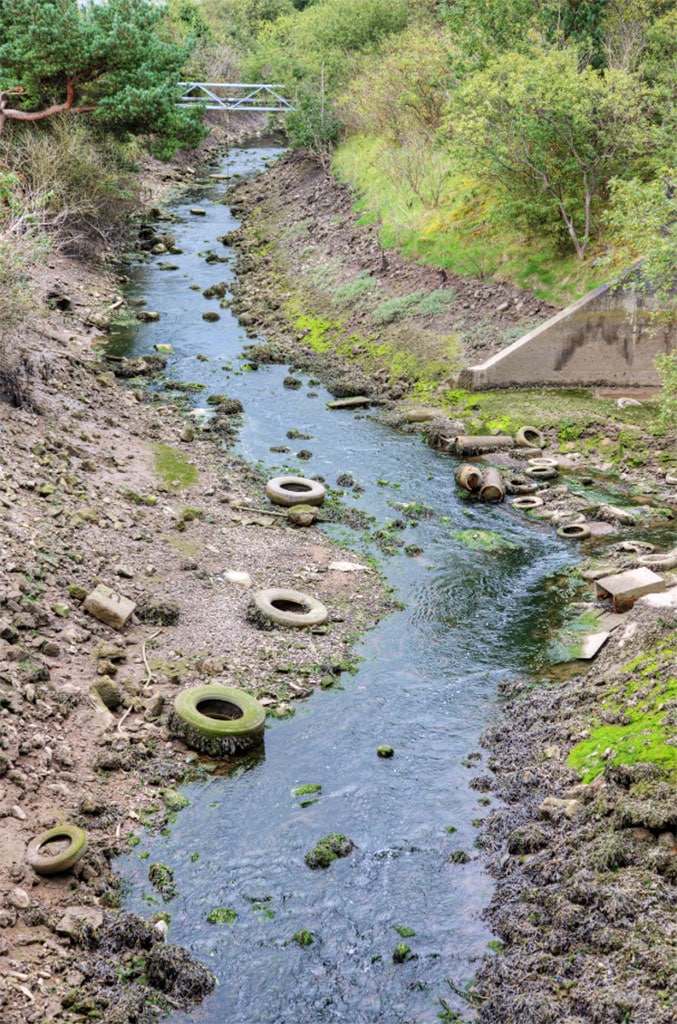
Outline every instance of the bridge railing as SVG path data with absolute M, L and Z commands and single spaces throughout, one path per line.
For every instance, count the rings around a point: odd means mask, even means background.
M 179 82 L 182 93 L 179 102 L 180 106 L 187 107 L 198 104 L 204 104 L 207 110 L 282 112 L 294 109 L 293 105 L 281 94 L 282 85 L 255 83 L 225 83 Z

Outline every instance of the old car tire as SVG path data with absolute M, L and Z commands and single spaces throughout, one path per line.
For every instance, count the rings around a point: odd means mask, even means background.
M 66 871 L 75 865 L 85 853 L 87 848 L 87 838 L 85 830 L 73 825 L 62 825 L 51 829 L 43 833 L 30 842 L 28 849 L 27 858 L 28 862 L 39 875 L 50 875 Z M 68 840 L 68 847 L 52 855 L 43 848 L 49 844 L 61 840 Z
M 561 526 L 557 530 L 557 534 L 565 539 L 584 540 L 591 536 L 591 528 L 583 523 L 571 523 Z
M 322 625 L 328 618 L 328 610 L 321 602 L 310 596 L 298 591 L 280 588 L 272 588 L 256 592 L 254 596 L 254 604 L 256 609 L 260 614 L 277 625 L 295 627 L 305 627 Z
M 543 506 L 544 503 L 542 499 L 534 495 L 530 496 L 524 496 L 516 497 L 511 504 L 513 508 L 523 511 L 529 511 Z
M 230 754 L 248 750 L 262 741 L 266 714 L 265 709 L 253 696 L 241 690 L 217 684 L 205 684 L 188 688 L 176 696 L 169 724 L 172 732 L 182 737 L 190 748 L 212 755 Z
M 537 480 L 549 480 L 557 478 L 559 474 L 557 468 L 550 466 L 537 466 L 533 467 L 530 467 L 525 470 L 525 475 Z
M 271 479 L 266 484 L 265 490 L 267 496 L 273 503 L 288 507 L 298 504 L 321 505 L 326 495 L 326 488 L 321 483 L 307 478 L 290 476 L 283 476 Z

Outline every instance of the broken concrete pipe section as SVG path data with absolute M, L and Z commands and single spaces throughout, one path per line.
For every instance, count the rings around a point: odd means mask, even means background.
M 463 464 L 457 468 L 455 475 L 456 483 L 469 492 L 477 495 L 482 502 L 500 502 L 504 500 L 505 494 L 505 489 L 502 477 L 499 471 L 493 467 L 485 467 L 481 469 L 471 464 Z

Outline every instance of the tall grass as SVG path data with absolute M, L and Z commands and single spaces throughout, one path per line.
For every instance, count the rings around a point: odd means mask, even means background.
M 90 123 L 84 120 L 62 115 L 29 127 L 21 126 L 0 139 L 0 164 L 20 177 L 23 194 L 23 206 L 35 223 L 49 232 L 61 250 L 70 254 L 87 257 L 100 255 L 104 249 L 122 240 L 125 221 L 132 209 L 133 177 L 118 145 L 97 136 Z

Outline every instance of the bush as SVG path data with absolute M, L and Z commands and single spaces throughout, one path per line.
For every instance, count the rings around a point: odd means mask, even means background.
M 662 426 L 667 427 L 677 426 L 677 350 L 657 356 L 655 362 L 661 381 L 662 389 L 659 396 L 660 408 L 659 416 Z
M 60 248 L 69 253 L 79 255 L 93 255 L 122 238 L 126 218 L 132 209 L 132 175 L 125 167 L 120 145 L 109 139 L 99 137 L 92 125 L 81 120 L 69 119 L 66 115 L 52 118 L 38 126 L 16 131 L 2 137 L 0 144 L 0 160 L 21 176 L 24 192 L 24 204 L 43 227 L 53 230 Z
M 409 4 L 404 0 L 320 0 L 299 12 L 280 17 L 274 22 L 263 25 L 253 46 L 247 69 L 250 81 L 278 81 L 290 84 L 301 81 L 313 87 L 324 77 L 331 91 L 349 79 L 352 67 L 349 55 L 374 49 L 389 34 L 401 31 L 410 16 Z

